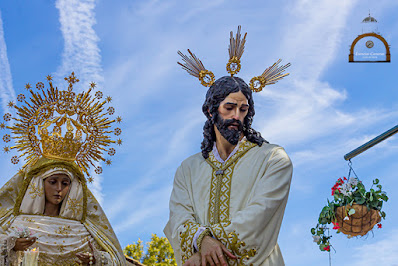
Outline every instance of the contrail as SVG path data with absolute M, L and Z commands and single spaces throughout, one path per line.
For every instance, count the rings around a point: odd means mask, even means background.
M 101 57 L 98 45 L 99 38 L 93 28 L 96 23 L 94 10 L 95 6 L 95 0 L 56 0 L 56 6 L 60 15 L 59 19 L 61 26 L 61 30 L 64 40 L 64 50 L 62 56 L 62 61 L 61 65 L 57 70 L 55 77 L 60 80 L 74 71 L 76 75 L 80 79 L 79 86 L 84 89 L 88 88 L 90 82 L 94 80 L 100 87 L 103 83 L 103 70 L 101 64 Z M 60 82 L 59 86 L 65 82 Z
M 64 50 L 62 56 L 62 63 L 55 74 L 56 84 L 60 89 L 67 86 L 63 79 L 73 71 L 80 81 L 77 85 L 81 90 L 89 88 L 89 82 L 95 82 L 101 91 L 104 82 L 100 51 L 98 44 L 99 39 L 93 27 L 96 23 L 95 16 L 95 0 L 56 0 L 56 6 L 60 15 L 59 19 L 61 26 L 61 30 L 64 40 Z M 103 196 L 102 194 L 101 177 L 97 176 L 89 187 L 99 202 L 102 203 Z M 93 170 L 91 175 L 95 175 Z
M 0 11 L 0 94 L 2 106 L 3 113 L 11 112 L 10 111 L 7 106 L 8 102 L 11 101 L 15 102 L 16 98 L 12 83 L 12 77 L 9 63 L 7 53 L 7 49 L 4 37 L 3 24 L 1 15 Z

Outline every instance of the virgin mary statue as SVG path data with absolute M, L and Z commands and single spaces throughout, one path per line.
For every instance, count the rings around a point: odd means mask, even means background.
M 110 125 L 115 121 L 108 118 L 114 111 L 113 106 L 104 111 L 104 104 L 110 101 L 100 101 L 99 92 L 94 98 L 89 94 L 96 87 L 93 83 L 88 91 L 77 94 L 73 93 L 73 84 L 78 81 L 73 74 L 66 79 L 70 85 L 67 90 L 61 91 L 53 87 L 50 76 L 46 77 L 51 87 L 45 91 L 43 83 L 39 82 L 36 86 L 42 93 L 34 92 L 27 84 L 27 88 L 31 93 L 31 103 L 26 102 L 24 97 L 17 96 L 22 103 L 21 107 L 9 104 L 17 109 L 14 125 L 8 127 L 15 136 L 15 146 L 6 149 L 15 148 L 24 154 L 20 156 L 12 156 L 12 162 L 17 164 L 22 157 L 28 162 L 0 190 L 0 265 L 18 265 L 28 253 L 37 252 L 37 265 L 126 265 L 126 261 L 116 236 L 101 206 L 87 187 L 86 179 L 92 181 L 89 171 L 89 164 L 94 165 L 97 160 L 105 160 L 102 156 L 103 151 L 107 151 L 109 155 L 115 155 L 115 149 L 107 147 L 114 142 L 110 138 L 110 133 L 120 134 L 120 129 L 110 130 Z M 102 172 L 102 168 L 98 166 L 93 170 L 98 174 Z M 4 116 L 7 122 L 11 120 L 9 113 Z M 66 134 L 62 135 L 63 128 L 66 128 Z

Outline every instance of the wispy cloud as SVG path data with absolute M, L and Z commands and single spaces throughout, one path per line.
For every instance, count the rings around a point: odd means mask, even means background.
M 16 98 L 14 88 L 13 90 L 12 78 L 7 52 L 7 48 L 4 36 L 3 23 L 1 13 L 0 14 L 0 93 L 3 111 L 3 113 L 9 112 L 6 104 L 10 101 L 14 101 L 14 104 Z
M 353 256 L 353 260 L 350 262 L 347 261 L 347 265 L 364 266 L 385 265 L 394 266 L 398 266 L 398 247 L 396 243 L 398 243 L 398 230 L 396 229 L 384 234 L 385 238 L 384 239 L 371 244 L 365 244 L 360 247 L 356 247 L 354 252 L 352 252 Z
M 56 7 L 59 11 L 59 19 L 61 27 L 61 31 L 64 39 L 64 50 L 62 56 L 62 62 L 55 75 L 59 80 L 74 71 L 80 79 L 80 85 L 87 89 L 89 82 L 94 81 L 101 86 L 104 82 L 100 51 L 98 45 L 99 39 L 93 27 L 96 23 L 95 14 L 94 12 L 96 0 L 57 0 Z
M 4 34 L 2 17 L 0 11 L 0 93 L 1 101 L 2 113 L 10 113 L 14 115 L 15 113 L 7 107 L 8 102 L 11 101 L 16 102 L 15 92 L 13 88 L 12 76 L 8 59 L 7 50 Z M 4 166 L 2 175 L 0 177 L 0 186 L 8 180 L 4 176 L 8 177 L 12 175 L 15 170 L 14 167 L 10 167 L 10 162 L 8 157 L 6 161 L 5 159 L 3 153 L 2 155 L 1 164 Z M 1 115 L 0 118 L 3 122 L 3 115 Z M 2 149 L 3 144 L 0 148 Z
M 96 23 L 95 14 L 95 0 L 57 0 L 56 7 L 59 11 L 59 19 L 61 27 L 61 31 L 64 39 L 64 50 L 62 56 L 62 61 L 55 75 L 58 84 L 64 84 L 63 78 L 69 75 L 73 70 L 80 81 L 77 88 L 87 89 L 90 82 L 95 82 L 99 87 L 103 86 L 104 81 L 100 50 L 98 46 L 99 39 L 93 27 Z M 103 200 L 101 179 L 98 175 L 93 184 L 89 186 L 93 193 L 101 204 Z M 95 175 L 94 171 L 91 175 Z
M 292 69 L 289 69 L 293 74 L 278 84 L 277 88 L 271 87 L 265 91 L 264 96 L 272 100 L 271 104 L 267 103 L 268 107 L 274 115 L 270 118 L 261 117 L 264 122 L 260 126 L 262 132 L 266 133 L 266 136 L 272 139 L 283 140 L 284 145 L 307 141 L 326 134 L 330 134 L 334 131 L 351 125 L 357 119 L 352 115 L 343 112 L 335 107 L 346 99 L 346 94 L 345 90 L 333 88 L 330 84 L 322 80 L 322 74 L 325 70 L 334 60 L 336 51 L 339 47 L 344 28 L 349 14 L 356 1 L 342 1 L 338 3 L 326 0 L 316 2 L 300 0 L 295 2 L 294 7 L 286 11 L 290 17 L 289 22 L 290 27 L 286 28 L 278 54 L 283 54 L 286 59 L 292 63 Z M 281 128 L 287 129 L 281 132 Z
M 146 147 L 153 151 L 151 161 L 152 167 L 148 168 L 144 175 L 134 179 L 129 185 L 108 203 L 113 208 L 107 207 L 107 212 L 110 218 L 114 217 L 125 211 L 131 203 L 128 199 L 135 198 L 143 198 L 136 196 L 143 191 L 147 191 L 156 184 L 172 184 L 168 182 L 172 178 L 165 179 L 165 171 L 170 164 L 174 164 L 177 157 L 187 149 L 188 139 L 192 134 L 193 129 L 204 123 L 202 117 L 195 116 L 196 111 L 190 110 L 173 119 L 176 121 L 167 120 L 154 125 L 146 129 L 143 133 L 149 139 L 156 140 L 156 147 Z M 171 134 L 166 134 L 160 129 L 171 128 L 177 128 L 177 122 L 183 120 L 188 122 L 185 125 L 177 130 L 171 132 Z M 157 194 L 156 199 L 160 202 L 168 202 L 170 194 Z M 137 222 L 135 218 L 130 221 L 128 219 L 122 222 L 123 226 L 116 225 L 120 230 L 127 229 L 127 224 Z M 130 159 L 126 153 L 127 161 L 134 161 L 134 159 Z M 143 213 L 138 215 L 145 219 L 145 214 Z M 139 210 L 134 210 L 133 213 L 139 213 Z M 174 168 L 171 172 L 175 172 Z M 148 207 L 150 205 L 146 203 Z

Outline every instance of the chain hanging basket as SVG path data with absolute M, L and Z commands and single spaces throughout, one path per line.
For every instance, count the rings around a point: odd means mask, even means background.
M 347 235 L 354 236 L 359 236 L 357 235 L 363 236 L 373 229 L 374 226 L 381 221 L 381 217 L 378 210 L 372 209 L 368 209 L 368 206 L 360 205 L 355 203 L 351 206 L 341 206 L 336 209 L 335 214 L 337 223 L 340 225 L 339 231 Z M 350 209 L 354 209 L 355 213 L 350 216 L 346 215 Z

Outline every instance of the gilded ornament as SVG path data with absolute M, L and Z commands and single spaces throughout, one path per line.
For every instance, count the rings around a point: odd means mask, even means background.
M 234 57 L 230 58 L 227 64 L 226 68 L 228 73 L 232 74 L 230 75 L 232 76 L 236 74 L 240 71 L 241 68 L 240 59 L 239 60 L 236 56 L 232 56 Z
M 180 65 L 191 75 L 197 77 L 200 81 L 202 85 L 207 87 L 212 85 L 214 82 L 214 74 L 210 71 L 206 69 L 201 61 L 188 49 L 189 57 L 183 54 L 179 51 L 178 50 L 178 54 L 181 56 L 184 63 L 176 62 Z
M 97 174 L 101 174 L 102 172 L 103 171 L 101 166 L 97 166 L 99 167 L 96 167 L 95 172 Z
M 6 121 L 10 121 L 12 116 L 10 113 L 6 113 L 3 117 L 4 120 Z
M 72 90 L 73 88 L 73 84 L 79 82 L 79 78 L 78 80 L 77 77 L 76 78 L 73 71 L 69 77 L 65 77 L 64 80 L 65 80 L 69 83 L 68 87 L 68 91 Z
M 115 111 L 116 110 L 112 107 L 109 107 L 107 110 L 109 115 L 113 115 Z
M 265 78 L 264 78 L 261 76 L 256 76 L 258 77 L 253 77 L 250 81 L 249 85 L 252 91 L 256 92 L 260 92 L 264 87 L 266 82 Z
M 17 98 L 17 99 L 19 102 L 23 102 L 25 100 L 25 96 L 23 94 L 19 94 Z
M 3 149 L 4 153 L 8 153 L 10 150 L 11 149 L 7 146 L 6 145 Z
M 4 122 L 0 123 L 0 129 L 5 129 L 5 127 L 6 127 L 4 123 L 2 123 Z
M 116 119 L 116 122 L 119 123 L 123 120 L 122 119 L 119 115 Z
M 211 71 L 205 70 L 201 70 L 199 73 L 199 80 L 200 80 L 202 85 L 206 87 L 208 87 L 212 85 L 214 83 L 215 79 L 214 75 Z
M 28 83 L 25 85 L 25 89 L 30 90 L 31 88 L 31 87 L 30 83 Z
M 178 51 L 178 54 L 182 57 L 183 63 L 177 62 L 185 70 L 191 75 L 198 78 L 203 86 L 209 87 L 215 82 L 214 74 L 206 69 L 201 61 L 188 49 L 189 56 L 185 55 Z M 236 34 L 234 37 L 232 30 L 230 33 L 230 43 L 228 47 L 229 56 L 229 60 L 226 66 L 227 72 L 232 76 L 238 73 L 241 69 L 241 58 L 244 51 L 247 33 L 244 34 L 242 39 L 241 30 L 241 26 L 239 26 Z M 260 92 L 266 85 L 274 84 L 281 79 L 290 74 L 288 73 L 283 74 L 286 68 L 290 66 L 290 63 L 283 66 L 278 66 L 281 60 L 279 60 L 264 71 L 262 75 L 254 78 L 250 81 L 250 86 L 253 92 Z
M 107 95 L 106 100 L 109 104 L 112 100 L 112 97 L 108 96 Z
M 9 101 L 7 105 L 10 109 L 11 108 L 15 106 L 15 105 L 13 101 Z
M 103 97 L 103 93 L 101 91 L 97 91 L 95 94 L 95 96 L 97 99 L 101 99 Z
M 7 143 L 9 142 L 11 138 L 10 135 L 6 134 L 3 136 L 3 141 Z
M 39 89 L 44 89 L 44 83 L 40 82 L 39 81 L 36 85 L 36 88 Z
M 115 155 L 116 151 L 114 148 L 110 148 L 108 151 L 108 155 L 112 156 Z
M 117 137 L 118 136 L 121 134 L 121 129 L 119 128 L 115 128 L 114 133 Z
M 29 83 L 24 87 L 31 91 L 28 99 L 22 94 L 18 95 L 17 100 L 25 103 L 20 107 L 13 105 L 16 109 L 16 115 L 13 119 L 10 113 L 6 113 L 3 117 L 5 121 L 15 120 L 13 125 L 8 127 L 12 133 L 15 145 L 3 150 L 15 149 L 22 155 L 12 157 L 12 163 L 19 163 L 19 157 L 24 157 L 26 161 L 25 166 L 37 162 L 39 158 L 43 157 L 73 162 L 88 176 L 90 167 L 94 167 L 97 172 L 102 172 L 102 168 L 95 166 L 94 162 L 105 161 L 103 153 L 109 150 L 111 145 L 117 142 L 111 139 L 112 133 L 117 132 L 121 133 L 121 129 L 114 131 L 111 127 L 116 120 L 111 120 L 108 115 L 115 112 L 114 107 L 106 107 L 107 101 L 99 100 L 102 96 L 102 92 L 96 92 L 94 96 L 92 90 L 96 83 L 91 83 L 89 89 L 80 93 L 75 93 L 72 86 L 80 80 L 72 72 L 70 76 L 64 78 L 68 83 L 68 90 L 59 90 L 52 85 L 52 76 L 47 76 L 49 88 L 45 89 L 42 82 L 36 83 L 37 92 L 32 91 Z M 7 142 L 11 140 L 11 136 L 7 134 L 2 139 Z M 5 128 L 5 124 L 1 123 L 0 128 Z
M 11 162 L 14 164 L 18 164 L 19 162 L 19 158 L 17 156 L 13 156 L 11 159 Z
M 251 79 L 250 83 L 250 87 L 253 92 L 258 92 L 262 90 L 266 85 L 269 85 L 274 84 L 284 77 L 290 74 L 288 73 L 283 74 L 283 73 L 291 64 L 289 63 L 285 65 L 279 66 L 279 64 L 282 60 L 280 58 L 279 60 L 269 67 L 263 72 L 261 76 L 258 76 Z
M 120 139 L 117 140 L 117 145 L 122 145 L 122 140 Z
M 111 165 L 112 163 L 113 162 L 109 159 L 108 159 L 105 161 L 106 165 Z

